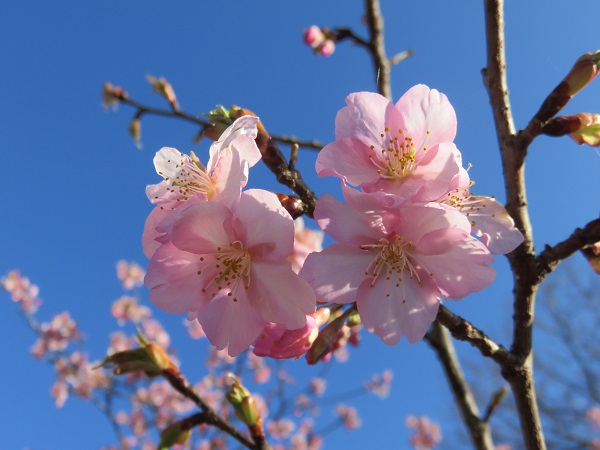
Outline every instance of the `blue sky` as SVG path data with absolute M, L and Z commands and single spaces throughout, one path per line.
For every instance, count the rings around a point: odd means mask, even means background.
M 0 199 L 4 211 L 0 239 L 0 275 L 16 267 L 40 286 L 44 304 L 38 316 L 44 319 L 68 309 L 88 338 L 87 347 L 94 358 L 104 355 L 108 335 L 115 327 L 108 310 L 120 293 L 113 266 L 122 258 L 146 264 L 140 242 L 144 220 L 151 208 L 144 194 L 145 185 L 158 181 L 151 160 L 162 145 L 205 154 L 207 145 L 193 145 L 194 127 L 172 120 L 147 116 L 142 123 L 142 150 L 136 149 L 126 131 L 133 111 L 122 106 L 117 113 L 103 111 L 99 95 L 104 80 L 124 87 L 132 97 L 157 106 L 163 104 L 147 85 L 144 75 L 164 76 L 173 84 L 184 110 L 197 114 L 211 110 L 215 104 L 238 104 L 256 111 L 270 132 L 329 142 L 334 138 L 334 117 L 349 92 L 375 89 L 370 61 L 364 51 L 343 42 L 329 59 L 314 56 L 302 43 L 302 31 L 310 25 L 353 27 L 361 36 L 367 33 L 361 24 L 362 2 L 345 0 L 289 2 L 99 1 L 4 2 L 0 19 L 0 54 L 2 58 L 0 110 L 4 181 Z M 393 70 L 394 98 L 420 82 L 447 94 L 458 115 L 457 143 L 471 168 L 476 194 L 504 196 L 492 116 L 479 71 L 485 66 L 482 2 L 401 2 L 382 0 L 388 55 L 412 47 L 416 54 Z M 53 371 L 28 355 L 33 337 L 9 300 L 0 301 L 0 326 L 3 331 L 0 415 L 3 419 L 3 448 L 62 449 L 96 448 L 113 441 L 108 425 L 92 407 L 75 399 L 57 411 L 49 394 Z M 330 383 L 342 387 L 355 375 L 358 382 L 389 366 L 395 371 L 394 387 L 388 401 L 365 397 L 359 402 L 364 425 L 359 431 L 334 435 L 326 448 L 401 448 L 409 435 L 402 422 L 407 414 L 427 414 L 447 427 L 453 411 L 450 396 L 435 357 L 426 344 L 389 346 L 365 334 L 363 345 L 331 372 Z M 593 0 L 572 2 L 532 0 L 510 3 L 506 10 L 508 78 L 517 129 L 523 127 L 580 54 L 600 48 L 600 40 Z M 537 248 L 559 241 L 598 215 L 600 157 L 593 149 L 578 146 L 569 139 L 541 138 L 534 142 L 527 161 L 528 193 Z M 511 278 L 504 259 L 499 256 L 497 281 L 491 288 L 449 306 L 505 344 L 510 314 Z M 318 179 L 314 174 L 315 152 L 302 151 L 299 165 L 316 194 L 339 193 L 339 181 Z M 563 113 L 599 112 L 600 84 L 598 80 L 570 103 Z M 200 351 L 197 343 L 185 344 L 180 319 L 157 313 L 173 336 L 181 335 L 182 359 L 192 366 Z M 262 166 L 251 173 L 251 186 L 286 192 Z M 470 350 L 460 344 L 461 354 Z

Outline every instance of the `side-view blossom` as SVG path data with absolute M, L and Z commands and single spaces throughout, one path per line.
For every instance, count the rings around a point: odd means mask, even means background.
M 472 226 L 464 215 L 435 203 L 413 204 L 391 208 L 385 207 L 387 197 L 359 192 L 344 186 L 344 193 L 347 203 L 343 203 L 328 195 L 322 196 L 313 215 L 320 227 L 338 241 L 321 252 L 310 254 L 299 274 L 311 284 L 319 300 L 342 304 L 355 302 L 363 325 L 389 345 L 397 344 L 403 335 L 412 343 L 421 340 L 436 316 L 441 296 L 457 299 L 484 288 L 494 281 L 495 270 L 487 264 L 494 260 L 486 246 L 470 235 Z
M 382 191 L 398 196 L 398 204 L 409 199 L 422 202 L 432 201 L 452 190 L 452 182 L 460 171 L 460 164 L 456 157 L 458 151 L 453 143 L 457 125 L 455 113 L 446 96 L 423 85 L 417 85 L 404 94 L 395 105 L 384 97 L 376 93 L 363 92 L 350 94 L 346 99 L 347 106 L 339 111 L 336 118 L 336 140 L 323 148 L 317 158 L 316 169 L 319 176 L 336 176 L 366 192 Z
M 144 283 L 150 290 L 150 300 L 161 309 L 174 314 L 191 313 L 200 323 L 210 342 L 218 349 L 228 348 L 228 353 L 233 356 L 248 348 L 269 322 L 281 324 L 291 331 L 306 326 L 306 315 L 315 312 L 315 296 L 309 285 L 294 273 L 288 260 L 293 244 L 293 222 L 274 194 L 261 190 L 250 190 L 243 192 L 234 210 L 219 202 L 204 202 L 187 207 L 172 227 L 171 240 L 162 244 L 153 254 Z
M 320 308 L 315 313 L 306 316 L 306 325 L 300 329 L 289 330 L 283 324 L 268 323 L 254 343 L 254 354 L 261 356 L 267 356 L 276 359 L 283 359 L 298 358 L 304 354 L 310 347 L 318 335 L 318 330 L 320 326 L 327 322 L 329 315 L 329 308 Z
M 473 233 L 487 246 L 491 253 L 498 254 L 505 254 L 511 252 L 523 242 L 524 238 L 521 232 L 515 227 L 515 223 L 501 203 L 491 197 L 473 195 L 469 188 L 475 183 L 464 177 L 459 183 L 458 187 L 437 200 L 442 205 L 452 207 L 469 219 L 471 223 Z
M 173 148 L 163 147 L 153 159 L 157 173 L 165 179 L 161 183 L 147 186 L 146 193 L 150 202 L 157 205 L 147 218 L 142 239 L 146 256 L 150 257 L 160 244 L 157 240 L 165 231 L 157 228 L 169 213 L 192 199 L 195 202 L 218 201 L 230 206 L 235 205 L 248 179 L 248 169 L 256 164 L 262 156 L 254 140 L 257 135 L 258 118 L 253 116 L 242 116 L 226 129 L 218 140 L 210 146 L 210 157 L 206 168 L 193 152 L 188 156 Z

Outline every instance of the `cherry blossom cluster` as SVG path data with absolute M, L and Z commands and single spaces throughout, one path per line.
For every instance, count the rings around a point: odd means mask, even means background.
M 143 239 L 145 254 L 151 258 L 145 280 L 152 302 L 165 311 L 177 314 L 187 313 L 190 320 L 197 320 L 211 343 L 219 350 L 227 348 L 229 355 L 236 356 L 253 344 L 258 354 L 281 358 L 298 356 L 305 352 L 314 336 L 313 330 L 326 319 L 326 311 L 315 315 L 316 300 L 312 288 L 294 272 L 292 264 L 298 269 L 309 251 L 320 248 L 320 241 L 298 223 L 295 233 L 301 237 L 294 246 L 294 221 L 273 193 L 258 189 L 243 190 L 247 183 L 249 170 L 262 157 L 256 143 L 258 117 L 244 116 L 235 121 L 210 148 L 210 159 L 205 167 L 193 153 L 189 156 L 171 148 L 163 148 L 156 154 L 155 167 L 163 181 L 147 188 L 148 197 L 156 206 L 147 219 Z
M 335 52 L 335 48 L 334 35 L 329 30 L 320 28 L 314 24 L 305 30 L 303 38 L 304 39 L 304 43 L 312 48 L 315 54 L 319 54 L 325 57 L 328 57 Z
M 524 240 L 502 205 L 493 198 L 476 196 L 470 190 L 473 183 L 462 165 L 461 154 L 453 142 L 456 134 L 456 115 L 446 96 L 421 84 L 412 88 L 395 104 L 378 94 L 364 92 L 348 95 L 345 106 L 336 116 L 336 140 L 322 149 L 317 159 L 316 168 L 319 176 L 336 176 L 342 180 L 344 203 L 328 194 L 322 196 L 313 214 L 321 229 L 338 241 L 321 252 L 310 254 L 299 274 L 312 285 L 319 300 L 339 304 L 356 304 L 363 325 L 389 345 L 396 344 L 405 335 L 411 344 L 421 339 L 435 318 L 442 297 L 458 299 L 484 288 L 493 282 L 496 271 L 488 265 L 493 261 L 492 253 L 508 253 Z

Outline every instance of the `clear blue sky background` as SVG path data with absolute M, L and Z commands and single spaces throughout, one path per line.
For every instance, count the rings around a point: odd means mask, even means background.
M 370 61 L 364 51 L 343 42 L 329 59 L 314 56 L 302 43 L 302 31 L 310 25 L 349 26 L 365 36 L 361 22 L 362 2 L 345 0 L 292 2 L 124 1 L 85 2 L 70 0 L 24 1 L 3 3 L 0 18 L 0 130 L 3 177 L 0 201 L 3 211 L 0 238 L 0 275 L 16 267 L 40 286 L 44 304 L 38 316 L 44 319 L 68 309 L 88 338 L 87 346 L 93 358 L 104 356 L 108 334 L 116 328 L 108 310 L 121 291 L 115 276 L 115 262 L 123 258 L 147 264 L 139 244 L 144 221 L 151 208 L 144 194 L 145 185 L 158 181 L 151 162 L 155 152 L 164 145 L 206 154 L 206 144 L 197 147 L 190 142 L 197 130 L 185 123 L 154 117 L 145 118 L 142 125 L 143 150 L 137 150 L 126 132 L 133 110 L 122 106 L 117 113 L 103 111 L 98 92 L 106 79 L 125 88 L 133 98 L 157 105 L 164 105 L 144 80 L 145 73 L 165 77 L 174 85 L 184 111 L 202 113 L 218 104 L 239 104 L 258 112 L 269 131 L 329 142 L 334 138 L 334 117 L 349 92 L 375 89 Z M 424 83 L 447 94 L 458 115 L 458 142 L 464 161 L 475 164 L 471 172 L 477 194 L 504 196 L 492 117 L 479 71 L 485 66 L 483 2 L 403 1 L 382 0 L 388 55 L 412 47 L 416 54 L 393 70 L 393 90 L 395 99 L 414 84 Z M 54 371 L 27 355 L 34 338 L 4 293 L 0 305 L 1 355 L 0 387 L 1 449 L 88 449 L 114 442 L 108 423 L 89 405 L 72 398 L 62 410 L 56 410 L 49 393 Z M 339 391 L 389 366 L 396 373 L 390 399 L 363 398 L 358 402 L 364 424 L 360 431 L 333 435 L 326 448 L 404 448 L 409 434 L 403 423 L 407 414 L 428 414 L 450 433 L 453 414 L 452 401 L 434 354 L 425 343 L 389 347 L 365 334 L 363 346 L 353 351 L 349 362 L 335 366 L 328 382 Z M 595 1 L 534 0 L 509 3 L 506 14 L 508 78 L 517 127 L 522 128 L 580 54 L 600 47 Z M 575 145 L 569 138 L 557 139 L 537 138 L 527 162 L 528 192 L 537 247 L 557 242 L 598 215 L 600 156 L 592 149 Z M 499 256 L 497 283 L 486 290 L 449 306 L 501 341 L 507 344 L 511 283 L 504 258 Z M 157 313 L 180 348 L 184 368 L 198 366 L 202 344 L 186 342 L 180 319 Z M 299 164 L 316 193 L 339 192 L 338 180 L 319 180 L 314 174 L 315 153 L 302 151 Z M 567 107 L 563 113 L 600 112 L 600 84 L 598 80 Z M 284 191 L 264 168 L 251 172 L 251 186 Z M 471 351 L 463 344 L 458 344 L 461 355 Z

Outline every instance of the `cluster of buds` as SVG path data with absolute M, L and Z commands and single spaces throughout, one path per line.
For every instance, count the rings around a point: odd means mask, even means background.
M 326 28 L 321 28 L 315 25 L 313 25 L 304 31 L 304 43 L 312 48 L 315 54 L 320 54 L 325 57 L 331 56 L 335 50 L 335 45 L 336 35 L 330 30 Z

